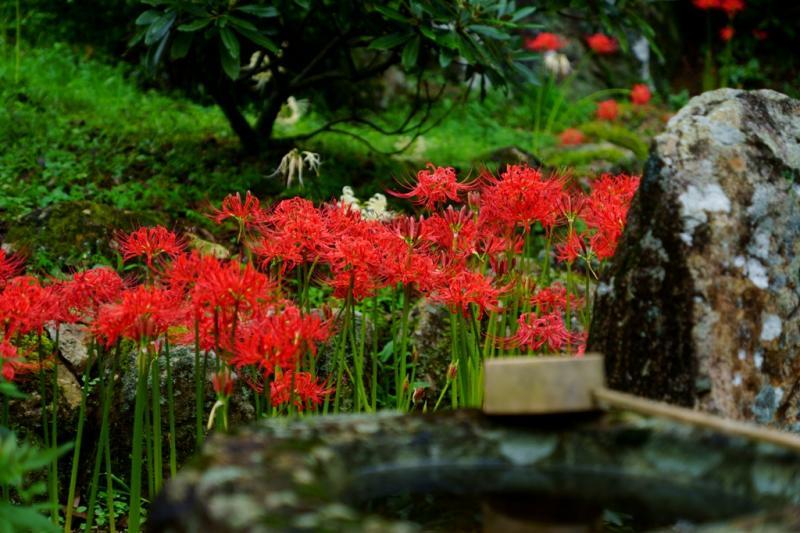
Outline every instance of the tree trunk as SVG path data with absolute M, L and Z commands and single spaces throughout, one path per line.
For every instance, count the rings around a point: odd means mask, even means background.
M 267 99 L 256 124 L 255 130 L 259 138 L 266 139 L 271 139 L 275 122 L 286 98 L 281 93 L 275 93 Z
M 240 111 L 232 94 L 233 87 L 215 87 L 211 89 L 211 93 L 216 103 L 220 107 L 234 132 L 240 140 L 243 150 L 250 154 L 257 154 L 260 150 L 262 143 L 259 133 L 251 125 Z

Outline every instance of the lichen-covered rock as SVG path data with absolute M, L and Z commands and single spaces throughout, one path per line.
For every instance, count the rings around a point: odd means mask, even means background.
M 476 412 L 460 411 L 424 416 L 386 414 L 356 415 L 264 420 L 231 436 L 216 435 L 208 442 L 200 455 L 173 478 L 150 510 L 148 528 L 150 532 L 259 531 L 391 531 L 426 530 L 419 524 L 400 520 L 398 516 L 376 515 L 368 503 L 395 496 L 451 494 L 456 501 L 475 502 L 475 495 L 526 494 L 530 519 L 532 502 L 551 497 L 561 502 L 589 501 L 601 511 L 627 501 L 634 512 L 647 513 L 652 524 L 667 524 L 679 517 L 701 523 L 800 504 L 800 454 L 667 421 L 614 412 L 601 417 L 528 419 L 525 424 L 489 419 Z M 776 517 L 773 532 L 793 531 L 795 522 Z M 486 512 L 480 506 L 458 505 L 457 514 Z M 448 531 L 444 509 L 437 510 L 438 530 Z M 415 520 L 414 508 L 405 508 L 401 515 Z M 734 527 L 718 529 L 722 531 L 745 531 Z
M 670 120 L 665 132 L 657 137 L 638 194 L 631 208 L 623 240 L 598 289 L 588 349 L 605 352 L 609 383 L 615 388 L 706 410 L 732 418 L 753 420 L 788 427 L 797 424 L 800 405 L 800 166 L 800 102 L 773 91 L 746 91 L 723 89 L 699 95 Z

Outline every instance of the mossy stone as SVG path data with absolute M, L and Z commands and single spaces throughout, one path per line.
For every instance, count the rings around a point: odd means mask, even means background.
M 164 215 L 150 211 L 136 212 L 123 210 L 104 204 L 88 201 L 68 201 L 54 204 L 31 213 L 9 227 L 5 240 L 30 257 L 31 266 L 48 270 L 60 267 L 85 267 L 100 263 L 107 263 L 115 254 L 112 245 L 113 235 L 118 231 L 127 231 L 142 225 L 165 224 Z

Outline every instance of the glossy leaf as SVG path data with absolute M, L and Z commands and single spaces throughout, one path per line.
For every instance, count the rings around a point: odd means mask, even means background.
M 403 67 L 407 70 L 412 70 L 416 65 L 419 53 L 420 41 L 420 37 L 416 36 L 406 44 L 403 50 L 401 59 Z
M 279 13 L 275 7 L 269 6 L 248 5 L 244 6 L 236 7 L 236 10 L 258 17 L 263 18 L 277 17 Z

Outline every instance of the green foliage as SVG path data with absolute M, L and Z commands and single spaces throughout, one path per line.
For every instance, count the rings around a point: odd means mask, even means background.
M 456 4 L 448 0 L 398 0 L 375 2 L 348 0 L 284 0 L 270 3 L 236 3 L 220 0 L 200 4 L 190 0 L 146 0 L 150 7 L 135 20 L 142 29 L 134 40 L 147 46 L 147 64 L 153 68 L 167 58 L 174 63 L 175 79 L 186 88 L 202 87 L 220 105 L 246 150 L 256 152 L 272 137 L 273 125 L 283 103 L 289 96 L 302 97 L 317 93 L 330 109 L 348 107 L 347 95 L 356 95 L 364 83 L 383 74 L 390 66 L 399 65 L 408 73 L 419 77 L 417 92 L 406 118 L 395 127 L 385 128 L 366 118 L 363 113 L 337 116 L 333 121 L 312 134 L 335 130 L 331 125 L 349 121 L 372 126 L 377 132 L 397 134 L 418 133 L 431 116 L 426 111 L 442 92 L 421 79 L 431 70 L 449 69 L 466 80 L 479 73 L 482 93 L 488 85 L 507 86 L 515 82 L 533 80 L 533 73 L 523 60 L 532 56 L 521 47 L 519 31 L 527 27 L 524 21 L 533 8 L 517 9 L 514 1 L 465 0 Z M 250 104 L 258 113 L 253 125 L 244 112 Z M 259 79 L 258 90 L 253 88 L 253 79 Z
M 34 499 L 47 491 L 45 485 L 42 481 L 29 483 L 27 479 L 29 474 L 45 467 L 68 450 L 72 445 L 64 445 L 56 449 L 40 450 L 24 442 L 20 442 L 15 433 L 0 425 L 0 483 L 6 492 L 6 498 L 0 501 L 0 533 L 12 533 L 24 531 L 39 532 L 57 531 L 58 530 L 40 511 L 46 509 L 46 505 L 32 503 Z M 0 395 L 5 402 L 8 397 L 18 398 L 22 396 L 13 384 L 0 379 Z
M 548 156 L 547 163 L 552 166 L 559 168 L 572 169 L 580 169 L 588 166 L 592 163 L 599 161 L 605 161 L 617 165 L 631 162 L 630 154 L 626 151 L 610 145 L 590 145 L 590 146 L 558 151 Z
M 648 144 L 642 140 L 640 135 L 636 132 L 631 131 L 623 126 L 606 122 L 595 121 L 581 125 L 580 128 L 584 133 L 627 149 L 634 153 L 637 159 L 643 161 L 647 158 L 649 149 Z

